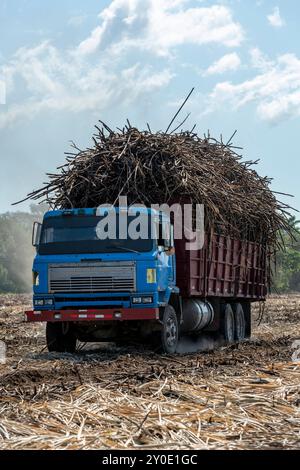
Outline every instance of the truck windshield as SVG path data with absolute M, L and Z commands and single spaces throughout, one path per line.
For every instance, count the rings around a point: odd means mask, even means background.
M 130 253 L 135 252 L 148 252 L 152 250 L 153 246 L 153 241 L 151 238 L 151 227 L 149 218 L 148 235 L 148 239 L 140 239 L 134 240 L 130 238 L 122 239 L 118 238 L 119 234 L 119 228 L 118 217 L 116 221 L 116 239 L 111 239 L 107 238 L 103 240 L 98 238 L 97 233 L 97 225 L 101 220 L 101 216 L 58 216 L 45 219 L 42 228 L 40 243 L 38 249 L 39 254 L 74 254 L 126 252 Z M 135 217 L 128 216 L 128 226 Z

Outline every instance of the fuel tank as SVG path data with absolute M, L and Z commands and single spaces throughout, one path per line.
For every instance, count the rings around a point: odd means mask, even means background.
M 195 299 L 183 299 L 183 323 L 180 330 L 184 333 L 194 332 L 198 332 L 204 328 L 209 326 L 213 322 L 214 316 L 214 311 L 212 306 L 210 303 Z

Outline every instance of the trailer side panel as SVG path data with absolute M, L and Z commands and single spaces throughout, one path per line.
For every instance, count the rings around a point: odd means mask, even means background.
M 213 234 L 210 239 L 206 235 L 205 244 L 201 250 L 186 251 L 185 246 L 186 240 L 176 240 L 175 245 L 176 249 L 177 275 L 177 284 L 181 292 L 184 297 L 222 297 L 241 298 L 253 300 L 264 300 L 267 292 L 266 253 L 266 248 L 264 245 L 248 241 L 243 241 L 220 234 Z

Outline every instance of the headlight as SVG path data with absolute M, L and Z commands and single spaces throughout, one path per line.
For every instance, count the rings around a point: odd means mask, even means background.
M 135 304 L 139 304 L 143 303 L 144 304 L 148 304 L 153 303 L 153 297 L 151 296 L 145 296 L 141 297 L 133 297 L 132 299 L 132 303 Z
M 33 286 L 38 286 L 39 284 L 39 274 L 37 272 L 33 271 Z
M 142 301 L 144 304 L 148 304 L 153 303 L 153 297 L 149 297 L 151 296 L 147 297 L 143 297 L 142 299 Z
M 44 304 L 44 300 L 42 299 L 36 299 L 34 302 L 35 305 L 38 306 L 43 306 Z
M 53 299 L 45 299 L 45 305 L 53 305 L 54 301 L 53 303 Z
M 156 283 L 156 269 L 149 268 L 148 270 L 147 268 L 147 283 L 150 284 Z

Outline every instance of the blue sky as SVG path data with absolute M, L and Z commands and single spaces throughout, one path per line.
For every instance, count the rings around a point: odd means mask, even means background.
M 90 144 L 94 124 L 101 118 L 111 126 L 122 126 L 127 116 L 133 125 L 144 128 L 148 121 L 153 130 L 164 129 L 180 103 L 191 88 L 195 86 L 195 92 L 180 118 L 191 112 L 187 126 L 192 127 L 196 122 L 199 135 L 210 129 L 212 135 L 223 135 L 225 140 L 237 129 L 236 144 L 243 147 L 245 160 L 261 158 L 256 170 L 275 179 L 271 185 L 274 190 L 294 194 L 294 199 L 281 198 L 300 210 L 299 160 L 300 150 L 298 142 L 300 118 L 300 2 L 296 0 L 229 0 L 225 1 L 177 0 L 115 0 L 111 1 L 81 0 L 0 0 L 0 158 L 1 162 L 0 211 L 12 210 L 11 203 L 21 198 L 46 180 L 45 172 L 51 172 L 64 161 L 64 152 L 68 150 L 70 139 L 82 147 Z M 23 203 L 18 209 L 27 209 L 29 204 Z

